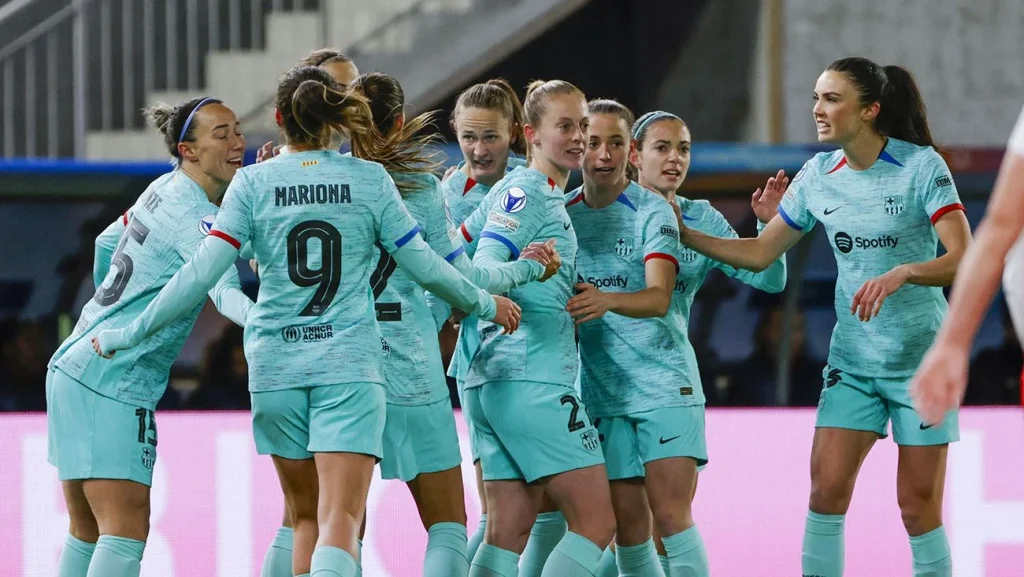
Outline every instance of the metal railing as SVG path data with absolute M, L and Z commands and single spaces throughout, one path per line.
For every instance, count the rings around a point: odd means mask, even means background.
M 87 130 L 121 130 L 141 128 L 144 121 L 139 112 L 154 91 L 184 92 L 200 90 L 205 71 L 205 54 L 221 50 L 261 50 L 266 44 L 264 29 L 268 13 L 323 11 L 326 0 L 67 0 L 55 11 L 56 0 L 14 0 L 0 8 L 0 25 L 15 18 L 20 22 L 32 21 L 21 35 L 3 34 L 0 38 L 0 152 L 3 157 L 64 157 L 82 155 Z

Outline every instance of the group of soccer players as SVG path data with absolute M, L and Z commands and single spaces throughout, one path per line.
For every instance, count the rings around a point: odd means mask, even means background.
M 908 382 L 938 331 L 946 307 L 940 287 L 950 284 L 971 235 L 949 171 L 933 146 L 920 95 L 908 72 L 855 57 L 834 62 L 816 81 L 813 112 L 820 140 L 840 147 L 813 157 L 791 181 L 781 171 L 751 197 L 759 235 L 742 240 L 713 206 L 678 195 L 690 165 L 691 134 L 680 116 L 659 110 L 638 117 L 615 100 L 588 100 L 578 88 L 562 80 L 531 83 L 523 100 L 501 79 L 478 84 L 461 92 L 451 119 L 465 162 L 439 182 L 424 129 L 433 117 L 405 118 L 400 82 L 384 74 L 364 74 L 337 52 L 319 51 L 285 73 L 277 89 L 276 116 L 286 144 L 261 148 L 260 163 L 241 169 L 244 144 L 234 113 L 220 101 L 204 97 L 152 112 L 178 168 L 157 180 L 96 240 L 95 296 L 50 364 L 47 387 L 50 460 L 58 469 L 71 519 L 58 577 L 138 576 L 148 528 L 149 494 L 157 442 L 153 409 L 166 387 L 168 373 L 208 292 L 224 315 L 245 328 L 256 450 L 272 456 L 284 494 L 285 520 L 266 556 L 262 576 L 351 577 L 358 574 L 368 484 L 379 461 L 383 477 L 407 482 L 428 535 L 424 576 L 708 576 L 709 559 L 691 512 L 699 471 L 708 464 L 702 386 L 686 327 L 695 293 L 713 266 L 765 292 L 786 287 L 785 252 L 820 220 L 832 243 L 839 271 L 834 332 L 811 455 L 812 485 L 803 549 L 803 575 L 833 577 L 843 573 L 843 522 L 861 461 L 891 421 L 899 450 L 898 495 L 918 577 L 952 575 L 949 547 L 940 517 L 947 445 L 959 437 L 955 410 L 923 422 L 912 406 Z M 458 381 L 485 513 L 472 538 L 468 537 L 455 422 L 447 397 L 438 334 L 458 326 L 458 343 L 448 372 Z M 255 304 L 241 292 L 232 265 L 240 255 L 252 259 L 261 283 Z M 582 169 L 583 186 L 564 192 L 571 171 Z M 351 156 L 337 151 L 343 137 L 351 142 Z

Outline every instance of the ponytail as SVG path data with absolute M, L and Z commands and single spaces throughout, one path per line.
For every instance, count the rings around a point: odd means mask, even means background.
M 858 57 L 852 57 L 835 61 L 826 70 L 845 73 L 858 90 L 860 105 L 867 106 L 878 101 L 880 109 L 875 121 L 875 128 L 879 134 L 913 143 L 919 146 L 935 147 L 927 120 L 926 109 L 918 87 L 912 75 L 905 68 L 895 65 L 881 67 L 870 60 Z
M 288 71 L 279 85 L 277 96 L 277 107 L 282 117 L 283 128 L 289 142 L 296 143 L 316 148 L 328 148 L 332 130 L 347 134 L 353 139 L 378 137 L 373 121 L 369 102 L 361 95 L 341 92 L 334 81 L 326 71 L 316 67 L 300 66 Z
M 355 157 L 380 163 L 392 177 L 401 194 L 405 196 L 421 189 L 421 185 L 417 183 L 416 177 L 434 172 L 441 167 L 436 151 L 430 153 L 430 148 L 438 143 L 440 138 L 436 133 L 425 133 L 426 129 L 433 125 L 435 113 L 425 113 L 403 123 L 399 129 L 395 129 L 403 114 L 404 92 L 396 78 L 380 73 L 369 73 L 359 77 L 353 82 L 350 91 L 368 99 L 373 115 L 376 137 L 353 137 L 352 142 L 352 152 Z

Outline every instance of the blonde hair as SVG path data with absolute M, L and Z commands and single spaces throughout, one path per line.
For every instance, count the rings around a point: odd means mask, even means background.
M 539 125 L 546 111 L 548 101 L 552 96 L 567 95 L 575 95 L 585 102 L 586 98 L 582 91 L 572 84 L 563 80 L 534 80 L 528 85 L 523 107 L 526 123 L 535 127 Z M 532 161 L 532 147 L 527 142 L 527 162 Z

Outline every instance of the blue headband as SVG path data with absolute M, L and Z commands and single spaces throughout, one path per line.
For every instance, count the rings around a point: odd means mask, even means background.
M 665 119 L 671 119 L 683 122 L 677 115 L 663 111 L 654 111 L 643 114 L 634 125 L 632 133 L 632 139 L 637 140 L 641 137 L 648 126 L 654 122 Z
M 194 116 L 200 108 L 209 103 L 219 103 L 222 101 L 211 97 L 206 97 L 201 100 L 193 109 L 188 116 L 179 135 L 178 144 L 183 142 Z

